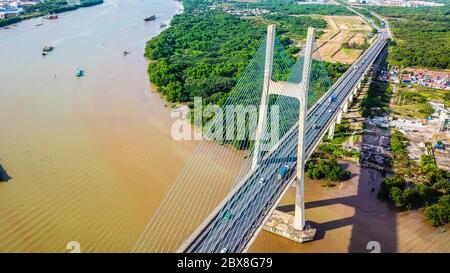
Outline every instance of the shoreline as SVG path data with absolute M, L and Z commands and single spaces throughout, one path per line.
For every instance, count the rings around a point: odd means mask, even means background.
M 174 108 L 177 104 L 178 103 L 171 103 L 167 100 L 165 95 L 158 91 L 158 86 L 149 79 L 148 78 L 149 86 L 149 92 L 158 95 L 158 97 L 162 102 L 164 104 L 164 108 L 170 109 Z M 176 15 L 179 15 L 184 13 L 184 9 L 183 0 L 172 0 L 177 3 L 176 4 L 177 10 L 174 16 L 170 19 L 169 26 L 163 30 L 155 36 L 146 41 L 145 45 L 144 46 L 144 51 L 145 53 L 145 48 L 147 43 L 151 40 L 158 37 L 162 32 L 171 28 L 172 27 L 171 23 L 173 19 Z M 144 58 L 147 63 L 147 67 L 146 65 L 147 70 L 145 72 L 148 77 L 149 75 L 148 70 L 150 63 L 155 62 L 157 61 L 149 59 L 146 57 L 144 52 Z
M 46 16 L 47 15 L 42 12 L 38 12 L 36 13 L 31 13 L 20 15 L 13 17 L 5 19 L 0 20 L 0 28 L 6 28 L 10 26 L 10 25 L 14 25 L 27 20 Z M 104 4 L 104 0 L 99 0 L 97 1 L 93 1 L 89 3 L 84 4 L 72 5 L 73 6 L 68 5 L 60 8 L 64 10 L 58 11 L 53 11 L 52 15 L 53 14 L 61 14 L 66 12 L 73 11 L 77 10 L 81 8 L 86 8 L 96 6 L 103 4 Z

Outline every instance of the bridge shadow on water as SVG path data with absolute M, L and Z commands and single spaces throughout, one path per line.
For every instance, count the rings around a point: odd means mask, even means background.
M 0 163 L 0 182 L 7 182 L 11 179 L 13 178 L 11 177 L 10 177 L 6 171 Z
M 366 253 L 371 251 L 368 248 L 368 243 L 372 241 L 378 242 L 381 248 L 381 252 L 397 252 L 397 229 L 396 212 L 386 204 L 378 200 L 376 197 L 382 178 L 381 174 L 374 170 L 361 168 L 357 173 L 354 173 L 353 179 L 340 183 L 355 183 L 357 188 L 356 194 L 347 196 L 312 201 L 308 201 L 308 195 L 305 202 L 306 216 L 310 224 L 317 229 L 315 240 L 309 244 L 313 244 L 317 241 L 323 240 L 327 240 L 326 236 L 328 232 L 341 228 L 350 226 L 351 228 L 348 245 L 348 252 L 355 253 Z M 277 210 L 287 213 L 293 213 L 295 208 L 293 204 L 277 206 Z M 320 209 L 325 208 L 323 215 L 317 210 L 313 215 L 312 219 L 309 218 L 310 212 L 314 209 Z M 342 212 L 342 205 L 353 211 L 352 216 Z M 332 248 L 320 248 L 330 252 L 335 252 L 336 250 Z M 306 188 L 308 188 L 308 184 L 317 183 L 312 181 L 307 181 Z M 329 191 L 339 191 L 340 189 L 334 188 Z M 345 233 L 335 233 L 339 236 Z M 339 209 L 334 210 L 335 207 Z

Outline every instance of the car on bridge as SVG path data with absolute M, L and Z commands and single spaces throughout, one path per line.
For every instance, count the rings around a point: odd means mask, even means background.
M 264 184 L 265 182 L 265 177 L 260 177 L 262 178 L 259 178 L 258 182 L 261 184 Z
M 277 181 L 281 181 L 285 179 L 288 175 L 290 171 L 290 169 L 289 165 L 286 164 L 282 166 L 279 170 L 277 177 Z
M 337 96 L 333 95 L 332 96 L 328 98 L 328 101 L 331 102 L 329 103 L 336 102 L 336 97 Z
M 224 213 L 223 220 L 227 221 L 230 220 L 231 220 L 232 216 L 233 216 L 230 210 L 228 210 Z

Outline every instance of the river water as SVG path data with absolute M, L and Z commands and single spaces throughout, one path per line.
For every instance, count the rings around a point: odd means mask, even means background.
M 171 119 L 169 110 L 157 94 L 151 91 L 146 73 L 147 62 L 143 56 L 145 42 L 160 32 L 159 23 L 168 23 L 175 14 L 181 12 L 182 6 L 179 2 L 164 0 L 106 0 L 104 4 L 61 14 L 58 20 L 44 21 L 42 26 L 35 26 L 41 22 L 40 18 L 25 21 L 8 29 L 0 29 L 0 164 L 11 179 L 5 183 L 0 183 L 0 252 L 25 252 L 31 251 L 64 252 L 69 241 L 78 241 L 83 252 L 99 251 L 118 252 L 131 250 L 152 213 L 159 204 L 194 149 L 194 144 L 176 142 L 170 137 Z M 54 45 L 56 49 L 47 56 L 40 56 L 44 45 Z M 146 14 L 156 14 L 158 20 L 144 23 L 142 17 Z M 84 68 L 86 76 L 79 79 L 74 76 L 76 67 Z M 130 54 L 123 57 L 123 50 L 128 50 Z
M 71 241 L 79 242 L 82 252 L 128 252 L 133 248 L 149 219 L 155 212 L 194 150 L 195 143 L 174 141 L 170 135 L 172 120 L 163 100 L 150 88 L 146 72 L 147 62 L 143 56 L 145 42 L 160 32 L 159 24 L 163 22 L 168 25 L 172 17 L 183 8 L 179 2 L 164 0 L 106 0 L 104 4 L 61 14 L 58 20 L 41 22 L 40 18 L 25 21 L 8 29 L 0 29 L 0 171 L 4 170 L 10 178 L 8 182 L 0 183 L 0 252 L 67 252 L 66 246 Z M 375 240 L 382 242 L 383 252 L 413 251 L 449 252 L 449 233 L 442 234 L 428 226 L 418 212 L 397 214 L 376 199 L 366 185 L 373 179 L 366 174 L 353 170 L 357 175 L 349 182 L 332 189 L 325 189 L 310 182 L 306 183 L 307 216 L 321 231 L 315 243 L 299 245 L 264 231 L 260 234 L 249 251 L 290 252 L 367 252 L 366 243 Z M 293 203 L 293 194 L 290 190 L 282 202 L 288 212 Z M 40 56 L 44 45 L 55 45 L 55 50 L 45 57 Z M 144 23 L 141 18 L 146 14 L 156 14 L 156 21 Z M 75 78 L 76 67 L 85 68 L 86 76 L 80 79 Z M 130 51 L 129 55 L 123 57 L 123 50 Z

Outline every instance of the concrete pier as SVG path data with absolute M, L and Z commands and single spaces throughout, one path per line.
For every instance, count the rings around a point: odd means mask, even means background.
M 317 230 L 309 225 L 307 220 L 303 229 L 301 230 L 294 228 L 294 216 L 274 209 L 274 211 L 263 227 L 263 229 L 270 232 L 291 240 L 301 243 L 308 242 L 314 240 Z

